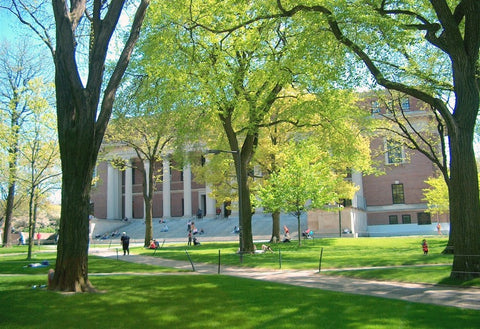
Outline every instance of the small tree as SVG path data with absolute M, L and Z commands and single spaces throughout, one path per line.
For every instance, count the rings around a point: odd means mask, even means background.
M 350 183 L 345 181 L 346 171 L 335 172 L 335 161 L 332 161 L 332 155 L 327 151 L 321 150 L 316 143 L 312 145 L 311 141 L 300 141 L 302 142 L 292 143 L 285 155 L 285 162 L 278 172 L 272 174 L 265 185 L 260 190 L 259 196 L 261 204 L 269 209 L 281 209 L 285 212 L 291 213 L 297 217 L 298 229 L 298 242 L 301 246 L 301 231 L 300 218 L 303 213 L 311 209 L 315 209 L 326 208 L 326 205 L 334 203 L 343 198 L 352 198 L 356 188 Z
M 130 167 L 137 169 L 142 173 L 142 191 L 145 207 L 145 234 L 144 243 L 147 247 L 153 238 L 153 198 L 157 183 L 161 182 L 163 173 L 158 169 L 162 159 L 167 154 L 162 154 L 170 144 L 174 137 L 174 120 L 170 120 L 167 113 L 152 114 L 127 118 L 124 117 L 113 120 L 106 133 L 106 143 L 120 143 L 134 150 L 137 156 L 138 162 L 132 163 L 125 159 L 121 159 L 114 157 L 112 162 L 115 166 L 120 167 L 121 170 Z
M 32 89 L 31 81 L 39 77 L 41 70 L 41 66 L 39 60 L 39 56 L 28 51 L 27 39 L 15 46 L 4 43 L 0 46 L 0 107 L 2 122 L 2 137 L 0 143 L 6 151 L 6 158 L 4 162 L 7 166 L 5 175 L 6 181 L 2 181 L 2 185 L 6 186 L 7 193 L 6 200 L 4 229 L 3 240 L 3 246 L 9 246 L 9 236 L 11 228 L 13 211 L 15 207 L 15 197 L 17 193 L 17 187 L 19 166 L 20 148 L 23 132 L 28 130 L 26 125 L 32 113 L 31 103 L 31 99 L 35 97 L 36 91 Z
M 430 187 L 423 190 L 425 196 L 424 200 L 427 201 L 428 212 L 435 214 L 444 214 L 449 212 L 449 208 L 448 189 L 444 179 L 441 177 L 431 177 L 425 181 Z
M 27 259 L 31 259 L 34 244 L 37 218 L 37 210 L 42 200 L 46 200 L 46 193 L 53 189 L 58 189 L 60 185 L 59 178 L 61 174 L 59 156 L 58 142 L 56 138 L 52 138 L 56 131 L 55 119 L 53 110 L 50 106 L 48 99 L 52 99 L 51 91 L 53 86 L 45 85 L 41 80 L 36 80 L 31 83 L 32 90 L 36 90 L 37 97 L 32 97 L 29 101 L 29 105 L 32 110 L 31 122 L 28 126 L 29 129 L 23 135 L 24 140 L 20 148 L 21 160 L 23 174 L 19 174 L 19 180 L 27 189 L 29 209 L 29 223 L 28 227 L 29 241 Z

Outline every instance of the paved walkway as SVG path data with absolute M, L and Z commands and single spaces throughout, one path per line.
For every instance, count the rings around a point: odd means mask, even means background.
M 272 270 L 245 268 L 229 266 L 220 268 L 220 273 L 224 275 L 276 282 L 325 290 L 364 295 L 422 303 L 480 310 L 480 289 L 426 284 L 377 281 L 359 279 L 337 276 L 323 275 L 313 270 Z M 114 258 L 124 261 L 163 266 L 192 271 L 192 265 L 188 262 L 165 259 L 157 257 L 134 255 L 125 256 L 117 254 L 115 249 L 99 248 L 89 250 L 91 254 L 105 257 Z M 196 274 L 219 274 L 218 265 L 203 264 L 194 264 Z

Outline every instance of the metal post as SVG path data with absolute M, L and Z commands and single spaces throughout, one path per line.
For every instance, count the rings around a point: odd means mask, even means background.
M 282 262 L 281 249 L 279 249 L 279 269 L 283 268 L 282 267 Z
M 320 274 L 321 268 L 321 266 L 323 254 L 323 248 L 322 246 L 319 260 L 319 266 L 318 271 Z
M 189 254 L 187 250 L 185 250 L 186 253 L 189 261 L 191 264 L 193 272 L 197 271 L 195 269 L 194 263 L 193 263 Z
M 221 254 L 221 250 L 218 250 L 218 274 L 220 274 Z

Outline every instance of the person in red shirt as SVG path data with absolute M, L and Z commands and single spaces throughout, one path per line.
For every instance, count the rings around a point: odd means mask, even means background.
M 423 239 L 422 243 L 422 247 L 424 254 L 424 255 L 428 255 L 428 245 L 426 239 Z

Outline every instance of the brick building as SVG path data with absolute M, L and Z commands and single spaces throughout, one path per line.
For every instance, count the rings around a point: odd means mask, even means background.
M 341 207 L 333 208 L 331 212 L 320 211 L 308 212 L 308 227 L 321 235 L 339 236 L 345 233 L 363 236 L 405 235 L 433 233 L 438 220 L 445 232 L 449 230 L 448 215 L 432 218 L 427 209 L 422 190 L 428 187 L 424 180 L 436 174 L 436 168 L 423 154 L 408 149 L 399 143 L 391 140 L 379 131 L 370 144 L 378 168 L 384 175 L 364 175 L 354 171 L 349 178 L 359 189 L 352 200 L 348 200 Z M 132 164 L 123 171 L 116 169 L 107 162 L 103 162 L 98 165 L 96 172 L 98 180 L 91 194 L 92 209 L 95 217 L 111 219 L 132 218 L 144 218 L 144 206 L 142 192 L 142 177 L 139 171 L 130 167 L 135 167 L 136 157 L 134 151 L 116 146 L 113 153 Z M 162 182 L 157 184 L 154 195 L 153 206 L 153 218 L 188 217 L 196 216 L 198 209 L 207 217 L 214 217 L 216 213 L 215 201 L 209 198 L 209 187 L 194 181 L 190 167 L 186 166 L 180 170 L 174 169 L 169 160 L 165 160 L 157 169 L 163 172 Z M 404 97 L 399 99 L 395 103 L 402 108 L 413 124 L 420 129 L 427 127 L 427 123 L 432 120 L 431 114 L 423 109 L 420 102 L 412 98 Z M 375 97 L 366 96 L 362 104 L 372 113 L 372 119 L 385 120 L 384 116 L 389 114 L 389 108 L 394 102 L 380 101 Z
M 114 219 L 133 218 L 144 218 L 144 204 L 142 190 L 142 173 L 137 169 L 135 153 L 127 148 L 117 147 L 111 152 L 130 163 L 123 171 L 114 167 L 108 162 L 102 162 L 98 165 L 95 174 L 97 179 L 91 194 L 91 204 L 93 215 L 98 218 Z M 190 166 L 186 166 L 179 170 L 171 164 L 169 160 L 164 160 L 155 170 L 162 171 L 162 181 L 155 186 L 153 201 L 153 218 L 190 217 L 195 216 L 199 208 L 204 216 L 215 216 L 216 210 L 215 201 L 208 197 L 209 191 L 207 187 L 194 181 Z
M 436 174 L 437 169 L 429 159 L 418 151 L 408 149 L 397 140 L 390 139 L 386 133 L 379 132 L 371 142 L 371 149 L 374 155 L 374 164 L 384 175 L 363 175 L 359 173 L 352 174 L 351 180 L 360 188 L 351 202 L 347 201 L 344 207 L 340 206 L 332 212 L 318 211 L 310 212 L 308 216 L 308 227 L 322 235 L 339 236 L 346 232 L 362 236 L 407 235 L 418 234 L 430 234 L 434 233 L 437 222 L 441 223 L 443 232 L 449 229 L 448 215 L 443 215 L 433 218 L 427 211 L 427 205 L 424 199 L 423 190 L 429 186 L 424 181 Z M 377 98 L 367 95 L 362 103 L 371 113 L 373 119 L 384 120 L 390 115 L 392 106 L 400 107 L 414 127 L 419 130 L 430 129 L 428 123 L 432 121 L 432 114 L 424 109 L 418 100 L 408 97 L 398 97 L 394 103 L 391 99 L 382 101 Z

